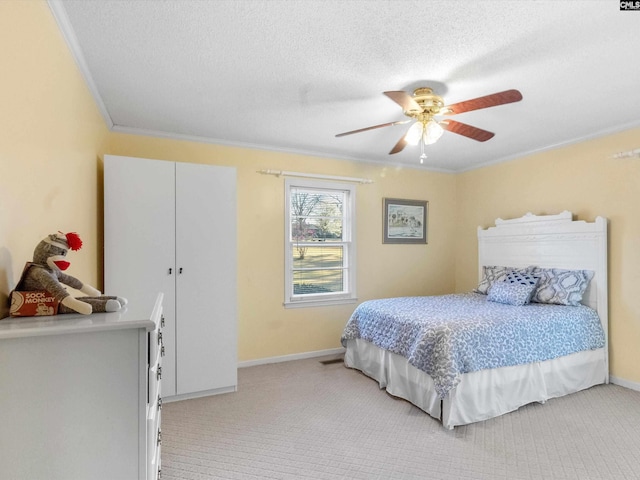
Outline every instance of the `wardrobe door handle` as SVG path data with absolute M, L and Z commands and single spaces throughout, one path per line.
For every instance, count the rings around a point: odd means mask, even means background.
M 182 274 L 183 273 L 183 269 L 181 266 L 179 269 L 179 274 Z
M 170 268 L 169 267 L 168 274 L 171 275 L 172 275 L 172 270 L 174 269 Z

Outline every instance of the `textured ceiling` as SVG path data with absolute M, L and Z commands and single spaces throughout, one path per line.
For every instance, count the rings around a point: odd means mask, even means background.
M 640 125 L 640 61 L 640 13 L 620 11 L 618 1 L 577 1 L 273 0 L 49 0 L 49 4 L 109 124 L 114 130 L 339 158 L 419 167 L 419 147 L 408 147 L 398 155 L 387 154 L 409 126 L 400 125 L 338 138 L 334 134 L 405 118 L 400 107 L 381 93 L 388 90 L 412 90 L 420 86 L 430 86 L 449 104 L 513 88 L 523 92 L 522 102 L 459 114 L 451 118 L 496 133 L 495 137 L 483 144 L 449 132 L 427 150 L 426 168 L 450 171 L 462 171 Z

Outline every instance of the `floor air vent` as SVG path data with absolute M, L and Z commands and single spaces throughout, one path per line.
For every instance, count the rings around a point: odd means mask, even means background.
M 329 365 L 338 363 L 342 363 L 344 361 L 343 357 L 338 357 L 340 358 L 337 358 L 325 360 L 320 361 L 321 364 L 325 365 Z

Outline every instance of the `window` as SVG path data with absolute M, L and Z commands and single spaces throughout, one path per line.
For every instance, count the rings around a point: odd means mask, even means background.
M 309 306 L 353 302 L 355 297 L 355 186 L 322 181 L 292 179 L 287 179 L 285 183 L 286 189 L 285 256 L 285 307 Z

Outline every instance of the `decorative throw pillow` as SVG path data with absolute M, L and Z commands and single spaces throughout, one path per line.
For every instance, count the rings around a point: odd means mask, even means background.
M 493 283 L 503 281 L 506 277 L 508 273 L 517 272 L 525 273 L 529 271 L 529 267 L 521 269 L 517 269 L 513 267 L 495 266 L 483 266 L 483 277 L 477 288 L 473 291 L 476 293 L 487 294 Z
M 594 275 L 594 271 L 583 270 L 546 269 L 546 268 L 535 267 L 531 273 L 539 279 L 538 283 L 531 300 L 532 302 L 541 303 L 575 306 L 579 305 L 587 288 L 590 281 Z
M 495 282 L 491 287 L 488 294 L 487 301 L 519 306 L 528 304 L 536 286 L 535 283 L 531 284 L 511 283 L 507 281 L 503 281 L 499 282 Z
M 504 280 L 507 274 L 515 269 L 511 267 L 497 266 L 483 266 L 483 277 L 477 288 L 473 292 L 484 294 L 488 294 L 489 290 L 494 282 Z
M 524 285 L 537 285 L 539 279 L 532 274 L 525 271 L 515 270 L 506 274 L 504 282 L 521 284 Z

